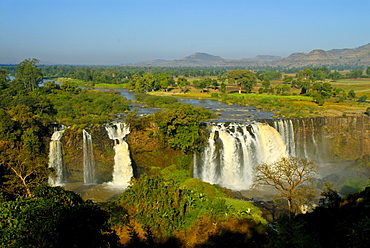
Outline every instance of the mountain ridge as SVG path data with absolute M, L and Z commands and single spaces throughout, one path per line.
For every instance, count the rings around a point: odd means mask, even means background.
M 293 53 L 284 58 L 273 55 L 258 55 L 252 58 L 234 59 L 225 59 L 221 57 L 202 52 L 197 52 L 183 58 L 175 60 L 160 60 L 160 59 L 138 63 L 130 64 L 130 66 L 145 66 L 168 67 L 227 67 L 250 66 L 261 66 L 284 67 L 292 68 L 296 67 L 313 66 L 333 66 L 337 65 L 358 66 L 370 66 L 370 43 L 356 48 L 333 49 L 326 51 L 319 49 L 315 49 L 308 53 Z

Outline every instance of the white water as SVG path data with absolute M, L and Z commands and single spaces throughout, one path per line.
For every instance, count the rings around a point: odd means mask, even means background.
M 257 123 L 253 123 L 247 126 L 239 124 L 232 124 L 228 126 L 222 125 L 212 126 L 207 146 L 204 151 L 199 156 L 195 155 L 193 175 L 201 180 L 235 190 L 249 189 L 253 180 L 253 167 L 262 163 L 272 163 L 283 157 L 288 156 L 287 150 L 282 137 L 277 130 L 267 124 Z
M 276 120 L 272 123 L 275 128 L 280 134 L 281 135 L 288 152 L 290 156 L 295 157 L 296 157 L 297 152 L 296 151 L 296 146 L 295 141 L 296 143 L 294 132 L 293 124 L 291 120 Z
M 84 128 L 83 131 L 83 169 L 84 183 L 87 184 L 91 184 L 95 183 L 95 163 L 93 149 L 93 145 L 91 136 Z
M 49 177 L 48 181 L 50 185 L 54 186 L 58 186 L 63 185 L 64 179 L 64 172 L 65 170 L 63 160 L 63 146 L 61 141 L 59 140 L 63 137 L 64 130 L 60 131 L 55 131 L 52 136 L 51 139 L 49 153 L 49 168 L 51 168 L 56 172 L 51 176 Z
M 126 188 L 129 184 L 133 175 L 133 170 L 131 164 L 131 160 L 129 152 L 129 148 L 127 143 L 124 138 L 130 133 L 129 127 L 124 123 L 119 122 L 115 122 L 110 125 L 104 126 L 107 131 L 110 139 L 114 140 L 114 145 L 115 155 L 114 160 L 113 179 L 110 185 L 117 187 L 121 187 Z

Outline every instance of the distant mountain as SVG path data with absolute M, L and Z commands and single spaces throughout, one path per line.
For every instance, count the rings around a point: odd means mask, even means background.
M 252 58 L 246 59 L 243 60 L 258 61 L 278 61 L 282 59 L 283 58 L 279 56 L 265 55 L 258 55 Z
M 173 62 L 167 62 L 167 64 L 172 65 L 172 64 L 179 67 L 206 67 L 221 66 L 225 64 L 226 60 L 218 56 L 211 55 L 206 53 L 199 53 L 199 52 L 178 60 L 174 60 Z
M 327 51 L 320 49 L 316 49 L 308 53 L 293 53 L 284 59 L 279 56 L 267 55 L 259 55 L 253 58 L 247 58 L 239 60 L 225 59 L 219 56 L 216 56 L 205 53 L 200 53 L 198 52 L 184 58 L 172 61 L 160 60 L 155 60 L 134 64 L 134 66 L 146 66 L 169 67 L 235 67 L 270 66 L 274 67 L 276 66 L 292 68 L 296 67 L 317 66 L 327 66 L 336 65 L 357 66 L 370 66 L 370 44 L 351 49 L 334 49 Z

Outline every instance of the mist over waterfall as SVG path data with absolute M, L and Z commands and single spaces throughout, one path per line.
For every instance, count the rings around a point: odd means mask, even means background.
M 61 141 L 59 140 L 63 137 L 64 131 L 65 130 L 60 130 L 62 131 L 55 131 L 51 137 L 49 153 L 49 168 L 53 169 L 55 173 L 53 175 L 49 177 L 48 181 L 50 185 L 54 186 L 58 186 L 62 185 L 65 180 L 65 171 L 63 159 L 63 146 Z
M 106 125 L 105 128 L 107 130 L 109 138 L 114 141 L 114 147 L 115 153 L 114 160 L 113 179 L 111 183 L 114 186 L 127 187 L 133 175 L 133 170 L 131 164 L 131 160 L 128 145 L 124 138 L 130 133 L 129 127 L 124 123 L 120 122 L 116 122 L 109 125 Z
M 84 128 L 83 131 L 83 171 L 84 183 L 87 184 L 91 184 L 95 183 L 95 163 L 93 149 L 92 137 L 91 136 Z
M 207 146 L 204 151 L 194 157 L 194 163 L 193 176 L 210 183 L 235 190 L 249 189 L 253 180 L 253 167 L 262 163 L 272 163 L 283 157 L 288 156 L 287 148 L 282 137 L 276 129 L 267 124 L 257 122 L 249 124 L 215 124 L 210 127 L 210 133 Z

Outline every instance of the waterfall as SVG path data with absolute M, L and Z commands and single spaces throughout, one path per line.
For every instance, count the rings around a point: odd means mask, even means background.
M 324 123 L 322 118 L 305 118 L 307 119 L 279 120 L 275 120 L 271 125 L 278 130 L 287 148 L 289 155 L 293 157 L 299 157 L 315 161 L 319 163 L 323 161 L 322 155 L 325 154 L 325 141 L 322 133 L 323 131 L 322 127 Z M 295 124 L 293 126 L 293 120 Z
M 95 164 L 93 151 L 93 147 L 91 135 L 84 129 L 83 130 L 83 169 L 84 183 L 87 184 L 91 184 L 95 183 Z
M 55 173 L 51 176 L 49 177 L 48 181 L 50 185 L 55 186 L 63 185 L 64 180 L 65 170 L 63 160 L 63 146 L 61 141 L 59 140 L 63 137 L 64 130 L 60 130 L 62 131 L 55 131 L 52 135 L 50 143 L 49 156 L 49 168 L 53 169 Z
M 296 142 L 295 137 L 293 124 L 292 120 L 287 120 L 283 119 L 281 120 L 277 120 L 273 122 L 273 125 L 275 129 L 279 132 L 282 138 L 287 149 L 287 153 L 292 157 L 296 157 Z
M 315 132 L 315 128 L 313 119 L 311 119 L 311 138 L 313 147 L 314 151 L 313 149 L 314 154 L 318 155 L 317 156 L 317 160 L 321 160 L 320 159 L 319 153 L 320 154 L 317 142 L 316 143 Z
M 115 122 L 110 125 L 104 126 L 107 132 L 110 139 L 114 140 L 114 145 L 115 155 L 114 160 L 113 179 L 111 183 L 112 185 L 117 186 L 127 187 L 133 175 L 133 170 L 131 164 L 129 149 L 127 142 L 126 143 L 125 138 L 130 132 L 129 127 L 124 123 L 119 122 Z
M 253 123 L 248 125 L 234 124 L 227 125 L 223 124 L 211 126 L 208 144 L 204 150 L 199 155 L 195 155 L 194 162 L 193 176 L 210 183 L 217 184 L 221 186 L 235 190 L 249 189 L 253 180 L 253 167 L 262 163 L 272 163 L 283 157 L 288 156 L 287 149 L 281 136 L 277 130 L 267 124 L 259 123 Z

